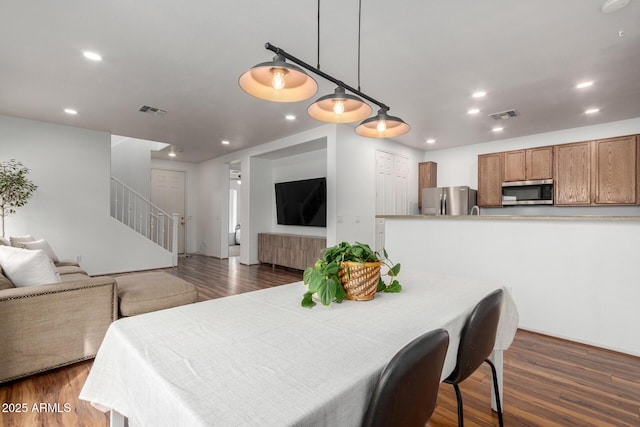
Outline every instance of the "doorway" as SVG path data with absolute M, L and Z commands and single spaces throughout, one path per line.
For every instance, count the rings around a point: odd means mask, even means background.
M 179 214 L 180 222 L 178 228 L 178 254 L 185 254 L 185 171 L 180 171 L 156 169 L 151 169 L 151 202 L 167 213 L 172 214 L 176 213 Z
M 229 165 L 229 222 L 228 220 L 229 227 L 228 231 L 229 235 L 229 257 L 237 257 L 240 255 L 240 251 L 242 236 L 242 231 L 239 217 L 240 213 L 241 187 L 242 183 L 239 163 Z

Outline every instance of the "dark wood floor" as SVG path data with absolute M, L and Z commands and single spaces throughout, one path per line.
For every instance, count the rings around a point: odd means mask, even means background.
M 519 330 L 514 343 L 505 353 L 504 374 L 505 397 L 504 420 L 506 426 L 640 426 L 640 358 L 634 357 Z M 88 361 L 0 386 L 0 403 L 4 405 L 0 414 L 0 426 L 108 426 L 108 417 L 77 397 L 93 362 Z M 301 272 L 263 266 L 244 266 L 237 263 L 237 259 L 223 260 L 199 256 L 180 259 L 180 267 L 164 270 L 189 281 L 198 287 L 201 301 L 297 281 L 301 279 Z M 497 425 L 497 418 L 490 408 L 490 370 L 484 366 L 461 386 L 465 405 L 465 423 L 467 427 Z M 451 386 L 443 384 L 440 389 L 436 411 L 428 425 L 434 427 L 457 426 L 456 399 Z M 37 412 L 32 409 L 42 403 L 59 404 L 60 412 Z M 26 413 L 4 412 L 11 403 L 25 403 L 28 409 Z M 64 403 L 69 403 L 69 412 L 65 412 Z

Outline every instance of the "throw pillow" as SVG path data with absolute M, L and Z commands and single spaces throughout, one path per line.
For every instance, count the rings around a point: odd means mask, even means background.
M 27 234 L 28 235 L 14 237 L 10 237 L 10 240 L 11 246 L 17 247 L 21 247 L 22 243 L 27 242 L 31 242 L 35 240 L 32 236 Z
M 60 278 L 56 273 L 53 263 L 43 250 L 30 250 L 12 247 L 0 246 L 0 265 L 8 279 L 17 287 L 23 287 L 37 285 L 60 283 Z
M 0 274 L 0 291 L 2 290 L 14 288 L 14 286 L 8 278 L 2 274 Z M 0 269 L 1 271 L 1 267 Z
M 57 256 L 48 243 L 45 239 L 41 239 L 30 242 L 25 242 L 21 244 L 22 247 L 29 250 L 36 250 L 40 249 L 44 251 L 51 260 L 56 264 L 59 260 Z

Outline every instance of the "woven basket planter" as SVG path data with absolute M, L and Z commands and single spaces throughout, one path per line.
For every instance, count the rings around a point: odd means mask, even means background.
M 380 272 L 382 261 L 364 263 L 347 261 L 349 262 L 341 262 L 338 275 L 345 290 L 347 299 L 352 300 L 365 301 L 373 299 L 376 292 L 380 276 Z

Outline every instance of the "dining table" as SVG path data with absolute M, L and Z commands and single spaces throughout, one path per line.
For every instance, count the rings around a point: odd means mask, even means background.
M 148 426 L 360 426 L 370 397 L 382 370 L 397 352 L 415 338 L 431 330 L 445 328 L 451 337 L 442 372 L 442 380 L 454 370 L 461 330 L 472 310 L 482 298 L 497 289 L 505 290 L 493 356 L 499 372 L 499 386 L 502 387 L 502 353 L 512 344 L 518 324 L 518 312 L 510 293 L 503 285 L 477 279 L 403 270 L 398 277 L 403 286 L 400 293 L 377 293 L 371 301 L 350 301 L 304 309 L 300 303 L 307 286 L 299 282 L 120 319 L 110 325 L 79 396 L 103 411 L 111 411 L 111 425 Z

